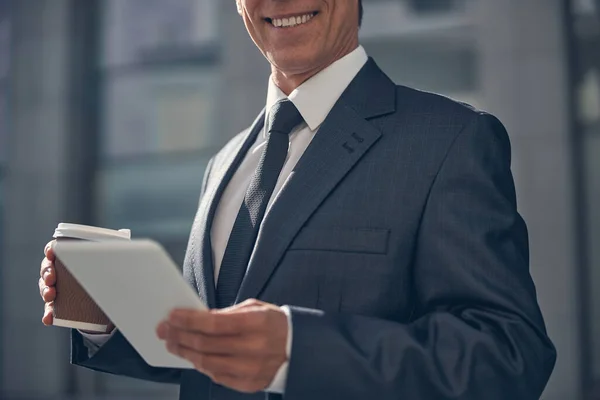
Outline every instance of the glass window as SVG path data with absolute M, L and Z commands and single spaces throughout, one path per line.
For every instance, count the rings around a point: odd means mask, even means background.
M 581 124 L 586 127 L 587 133 L 593 133 L 594 127 L 596 125 L 600 122 L 600 67 L 598 70 L 590 69 L 582 76 L 581 84 L 578 91 L 579 111 L 577 116 Z
M 464 5 L 464 0 L 405 0 L 413 12 L 418 13 L 441 13 L 453 11 L 460 8 Z
M 217 34 L 217 0 L 108 0 L 103 2 L 102 45 L 100 66 L 102 99 L 100 113 L 99 162 L 95 185 L 95 224 L 112 228 L 130 228 L 134 238 L 152 238 L 163 245 L 178 265 L 182 266 L 190 230 L 197 207 L 205 167 L 215 150 L 211 147 L 216 134 L 215 99 L 220 85 L 218 60 L 216 56 Z M 177 387 L 150 383 L 116 376 L 101 376 L 100 385 L 108 396 L 128 398 L 176 398 Z
M 590 297 L 589 301 L 591 315 L 590 320 L 593 342 L 593 356 L 592 360 L 593 380 L 600 383 L 600 330 L 600 246 L 598 246 L 600 239 L 600 110 L 600 81 L 591 77 L 590 79 L 584 79 L 580 91 L 579 114 L 582 138 L 584 161 L 584 169 L 583 173 L 585 217 L 587 257 L 587 268 L 590 284 L 589 291 Z M 588 77 L 597 76 L 600 71 L 600 64 L 597 71 L 588 72 Z
M 584 139 L 584 143 L 586 167 L 586 177 L 585 181 L 586 187 L 586 198 L 585 200 L 587 212 L 586 224 L 587 228 L 588 267 L 590 283 L 592 281 L 590 308 L 591 316 L 600 316 L 600 293 L 597 289 L 600 285 L 600 246 L 597 245 L 600 238 L 600 205 L 600 131 L 595 134 L 587 135 Z M 600 342 L 596 339 L 600 337 L 600 318 L 595 317 L 590 319 L 592 331 L 592 337 L 595 341 L 593 348 L 593 371 L 595 380 L 600 379 Z
M 140 161 L 121 164 L 107 165 L 99 174 L 97 191 L 99 204 L 98 217 L 107 226 L 115 228 L 130 228 L 135 237 L 149 237 L 159 240 L 176 240 L 186 243 L 197 207 L 202 179 L 206 165 L 213 153 L 208 151 L 203 154 L 194 154 L 188 157 L 178 157 L 174 159 Z M 183 262 L 183 254 L 172 254 L 178 260 Z
M 600 2 L 597 0 L 572 0 L 572 7 L 575 14 L 593 14 L 600 6 Z
M 0 79 L 8 78 L 8 74 L 10 59 L 10 53 L 9 49 L 10 35 L 10 29 L 8 15 L 8 0 L 0 0 Z
M 110 0 L 105 3 L 103 16 L 102 91 L 100 142 L 100 161 L 97 183 L 97 223 L 108 226 L 130 228 L 137 237 L 144 235 L 162 239 L 165 243 L 176 241 L 186 242 L 196 207 L 205 165 L 211 152 L 216 129 L 215 97 L 219 88 L 219 69 L 214 58 L 198 56 L 212 53 L 208 49 L 216 43 L 217 21 L 217 2 L 213 0 L 179 0 L 175 2 L 165 2 L 161 0 Z M 181 50 L 178 57 L 173 57 L 173 49 Z M 182 254 L 172 254 L 175 258 L 182 259 Z
M 104 134 L 102 138 L 102 146 L 105 157 L 134 156 L 182 151 L 192 151 L 204 148 L 215 132 L 215 119 L 211 117 L 215 112 L 214 94 L 218 88 L 214 69 L 201 66 L 143 70 L 132 74 L 108 74 L 105 81 Z
M 179 0 L 175 1 L 153 0 L 110 0 L 106 3 L 104 25 L 104 34 L 103 65 L 111 67 L 143 63 L 159 58 L 172 57 L 195 58 L 202 55 L 203 51 L 217 40 L 216 0 Z
M 7 106 L 8 108 L 7 92 L 3 85 L 0 81 L 0 169 L 2 168 L 2 164 L 6 163 L 8 140 L 8 115 Z
M 363 25 L 360 32 L 361 41 L 367 52 L 390 77 L 396 83 L 444 94 L 477 106 L 479 94 L 478 87 L 478 72 L 479 68 L 474 40 L 474 16 L 464 0 L 434 0 L 430 1 L 414 0 L 399 1 L 391 0 L 364 0 L 365 11 Z
M 574 61 L 576 74 L 574 82 L 576 107 L 575 113 L 578 142 L 581 146 L 579 153 L 583 158 L 580 169 L 583 198 L 580 204 L 583 208 L 581 224 L 585 235 L 583 239 L 586 265 L 584 266 L 588 280 L 584 283 L 587 287 L 588 298 L 583 299 L 587 304 L 590 313 L 587 317 L 587 326 L 591 330 L 585 334 L 590 339 L 590 343 L 583 343 L 584 348 L 591 348 L 588 365 L 586 365 L 584 381 L 592 386 L 584 388 L 586 394 L 593 392 L 592 397 L 596 396 L 600 385 L 600 245 L 600 173 L 600 59 L 598 50 L 600 46 L 600 0 L 572 0 L 573 31 L 576 57 Z
M 4 165 L 6 161 L 7 151 L 8 122 L 7 121 L 7 87 L 10 59 L 9 32 L 10 34 L 8 0 L 0 0 L 0 279 L 2 279 L 2 273 L 3 269 L 4 223 L 3 219 L 4 215 Z M 3 358 L 2 351 L 3 353 L 2 345 L 0 345 L 0 358 Z M 3 377 L 2 365 L 0 365 L 0 377 Z M 0 328 L 0 344 L 3 340 L 2 335 L 2 331 Z M 2 318 L 2 310 L 0 307 L 0 318 Z
M 4 174 L 0 168 L 0 250 L 4 245 L 4 214 L 4 186 L 3 178 L 2 174 Z M 0 277 L 2 277 L 2 265 L 4 261 L 4 256 L 2 251 L 0 254 Z M 2 373 L 2 368 L 0 365 L 0 373 Z M 2 333 L 0 330 L 0 338 Z M 0 354 L 2 349 L 0 348 Z
M 10 28 L 8 16 L 8 0 L 0 0 L 0 168 L 6 157 L 7 153 L 6 147 L 7 147 L 8 114 L 7 110 L 8 104 L 8 89 L 7 91 L 10 57 L 10 48 L 9 44 L 10 38 Z

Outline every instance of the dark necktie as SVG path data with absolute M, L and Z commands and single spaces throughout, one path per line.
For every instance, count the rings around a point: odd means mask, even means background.
M 279 175 L 287 157 L 289 142 L 289 135 L 293 128 L 303 121 L 302 116 L 290 100 L 281 100 L 274 105 L 269 112 L 268 125 L 268 139 L 257 168 L 247 189 L 244 200 L 240 208 L 227 244 L 218 277 L 216 295 L 218 309 L 233 305 L 244 277 L 267 206 L 276 185 Z

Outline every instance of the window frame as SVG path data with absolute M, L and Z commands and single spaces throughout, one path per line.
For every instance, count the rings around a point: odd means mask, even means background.
M 584 41 L 595 40 L 600 44 L 600 30 L 596 31 L 596 38 L 585 35 L 582 41 L 582 33 L 589 32 L 584 26 L 589 26 L 589 20 L 594 15 L 583 15 L 577 12 L 574 0 L 564 0 L 564 23 L 566 34 L 567 59 L 569 78 L 569 95 L 568 102 L 569 106 L 572 156 L 574 189 L 575 193 L 574 204 L 576 244 L 575 255 L 577 262 L 577 291 L 579 295 L 579 306 L 578 322 L 579 334 L 580 382 L 584 399 L 596 399 L 600 393 L 600 377 L 594 376 L 594 368 L 593 349 L 600 345 L 600 341 L 594 339 L 591 325 L 593 291 L 591 283 L 591 250 L 589 245 L 591 232 L 588 210 L 589 189 L 587 183 L 588 175 L 585 142 L 590 135 L 600 134 L 600 121 L 590 126 L 580 120 L 578 89 L 583 80 L 585 68 L 584 63 L 585 52 L 587 47 Z M 596 1 L 598 10 L 597 20 L 600 26 L 600 1 Z M 596 67 L 600 74 L 600 61 Z

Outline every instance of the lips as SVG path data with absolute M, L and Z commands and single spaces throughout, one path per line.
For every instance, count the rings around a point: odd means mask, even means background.
M 305 24 L 314 18 L 319 12 L 312 12 L 310 13 L 292 15 L 287 17 L 283 17 L 265 18 L 266 21 L 275 27 L 280 28 L 289 28 Z

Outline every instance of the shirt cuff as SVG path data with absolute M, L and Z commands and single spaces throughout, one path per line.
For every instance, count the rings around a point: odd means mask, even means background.
M 288 373 L 289 361 L 291 358 L 291 353 L 293 332 L 292 325 L 291 312 L 288 306 L 282 306 L 281 309 L 285 314 L 287 318 L 288 326 L 288 332 L 286 344 L 286 352 L 287 360 L 281 365 L 269 387 L 265 391 L 270 393 L 281 394 L 285 394 L 285 389 L 287 378 Z

